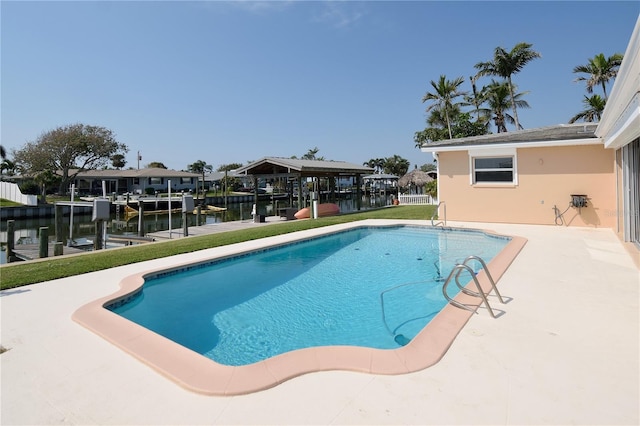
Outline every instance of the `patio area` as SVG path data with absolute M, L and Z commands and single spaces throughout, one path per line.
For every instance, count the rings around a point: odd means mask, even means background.
M 121 279 L 132 274 L 177 262 L 204 259 L 218 248 L 146 262 L 0 292 L 1 345 L 10 350 L 0 355 L 1 395 L 0 424 L 340 424 L 581 424 L 636 425 L 640 423 L 640 269 L 610 229 L 574 228 L 548 226 L 449 222 L 450 226 L 485 229 L 526 238 L 528 242 L 498 283 L 501 294 L 513 300 L 498 307 L 506 312 L 494 320 L 484 309 L 472 317 L 441 360 L 434 366 L 412 374 L 389 376 L 340 371 L 318 372 L 297 377 L 268 390 L 242 396 L 222 397 L 204 396 L 186 390 L 128 354 L 73 321 L 70 316 L 82 305 L 117 291 Z

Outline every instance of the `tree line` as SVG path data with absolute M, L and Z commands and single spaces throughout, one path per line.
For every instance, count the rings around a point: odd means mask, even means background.
M 507 125 L 513 125 L 517 131 L 523 129 L 518 114 L 518 109 L 531 108 L 524 96 L 530 92 L 520 92 L 513 81 L 513 76 L 518 73 L 529 63 L 535 59 L 542 57 L 540 53 L 532 49 L 532 44 L 522 42 L 517 44 L 510 50 L 500 47 L 495 48 L 492 60 L 475 63 L 476 74 L 470 77 L 471 91 L 460 90 L 465 80 L 463 76 L 451 80 L 442 74 L 437 81 L 430 81 L 431 89 L 422 98 L 422 102 L 428 104 L 426 111 L 428 115 L 426 119 L 427 127 L 423 130 L 415 132 L 414 137 L 415 146 L 419 148 L 431 142 L 442 140 L 490 134 L 492 121 L 497 133 L 508 132 Z M 608 57 L 601 53 L 589 59 L 587 64 L 574 67 L 573 72 L 581 75 L 573 81 L 586 81 L 586 91 L 591 95 L 596 87 L 602 88 L 604 98 L 597 94 L 584 97 L 583 102 L 585 109 L 570 118 L 569 123 L 583 120 L 588 122 L 599 121 L 606 104 L 608 83 L 615 78 L 624 56 L 618 53 Z M 489 84 L 478 87 L 479 78 L 488 76 L 493 77 Z

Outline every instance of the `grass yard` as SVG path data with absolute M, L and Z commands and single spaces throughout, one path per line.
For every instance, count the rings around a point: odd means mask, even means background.
M 72 256 L 52 257 L 43 260 L 12 263 L 0 266 L 0 286 L 2 290 L 81 274 L 139 262 L 226 245 L 308 229 L 367 219 L 417 219 L 429 220 L 435 210 L 436 206 L 396 206 L 391 208 L 320 218 L 315 220 L 290 221 L 254 228 L 192 237 L 127 247 L 120 249 L 105 250 Z M 77 258 L 82 255 L 82 260 Z

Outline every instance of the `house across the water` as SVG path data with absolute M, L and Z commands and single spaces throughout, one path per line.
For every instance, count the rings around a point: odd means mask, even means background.
M 200 175 L 195 173 L 159 168 L 146 168 L 142 169 L 118 170 L 88 170 L 79 173 L 73 181 L 77 192 L 81 195 L 102 195 L 102 181 L 106 183 L 106 193 L 111 194 L 122 194 L 126 193 L 137 194 L 152 194 L 156 192 L 167 192 L 170 183 L 171 190 L 176 192 L 185 191 L 196 191 Z

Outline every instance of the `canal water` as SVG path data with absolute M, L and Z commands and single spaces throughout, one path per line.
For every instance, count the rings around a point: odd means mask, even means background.
M 40 227 L 49 227 L 49 242 L 55 241 L 55 222 L 53 217 L 18 220 L 14 220 L 15 238 L 16 249 L 21 244 L 37 244 Z M 70 217 L 64 217 L 62 234 L 79 243 L 95 239 L 95 224 L 91 219 L 91 214 L 75 214 L 73 218 L 73 226 L 70 226 Z M 252 220 L 253 203 L 229 203 L 226 211 L 209 214 L 202 214 L 200 225 L 232 221 Z M 107 235 L 138 236 L 139 219 L 137 215 L 128 218 L 122 213 L 112 213 L 107 225 Z M 169 229 L 169 214 L 164 214 L 144 215 L 144 228 L 145 234 Z M 362 211 L 373 208 L 383 207 L 392 203 L 391 195 L 381 195 L 372 197 L 366 196 L 362 197 L 361 206 Z M 283 199 L 272 201 L 260 201 L 257 207 L 258 212 L 267 216 L 276 215 L 279 208 L 288 207 L 288 202 Z M 342 213 L 357 211 L 357 205 L 355 197 L 336 200 Z M 3 244 L 0 253 L 0 264 L 6 263 L 6 253 L 4 244 L 7 240 L 7 223 L 3 221 L 0 225 L 0 240 Z M 177 230 L 183 228 L 182 213 L 171 213 L 171 228 Z M 197 226 L 197 218 L 195 214 L 186 215 L 189 221 L 189 226 Z

